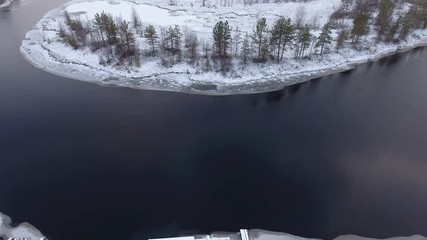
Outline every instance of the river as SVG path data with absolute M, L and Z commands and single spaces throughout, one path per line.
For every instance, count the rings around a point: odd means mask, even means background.
M 356 234 L 371 237 L 386 237 L 417 234 L 427 235 L 427 72 L 427 50 L 421 48 L 360 66 L 353 70 L 296 85 L 272 93 L 216 97 L 102 86 L 59 77 L 35 68 L 22 58 L 18 50 L 25 33 L 49 10 L 62 4 L 66 0 L 16 0 L 11 7 L 0 11 L 0 212 L 10 216 L 16 222 L 29 221 L 50 239 L 142 239 L 196 232 L 207 233 L 218 230 L 236 231 L 240 228 L 258 228 L 285 232 L 306 237 L 331 238 L 341 234 Z

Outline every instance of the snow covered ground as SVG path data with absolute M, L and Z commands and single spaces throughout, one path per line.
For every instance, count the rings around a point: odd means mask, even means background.
M 7 216 L 1 213 L 0 214 L 0 239 L 21 239 L 36 240 L 40 240 L 45 239 L 41 233 L 35 228 L 31 225 L 27 223 L 23 223 L 15 227 L 11 227 L 11 219 Z
M 263 230 L 254 229 L 249 231 L 249 235 L 251 240 L 319 240 L 321 239 L 306 238 L 280 232 L 275 232 Z M 355 235 L 342 235 L 332 239 L 335 240 L 377 240 L 379 239 L 372 238 L 368 238 Z M 427 240 L 427 238 L 423 236 L 419 235 L 411 235 L 413 236 L 399 237 L 386 238 L 382 240 Z
M 255 229 L 253 229 L 249 231 L 249 235 L 251 240 L 319 240 L 321 239 L 307 238 L 301 237 L 293 235 L 287 233 L 275 232 L 263 230 Z
M 28 223 L 23 223 L 15 227 L 14 228 L 10 226 L 12 222 L 10 218 L 4 214 L 0 213 L 0 239 L 16 239 L 39 240 L 48 240 L 37 229 Z M 248 231 L 249 237 L 250 240 L 319 240 L 321 239 L 307 238 L 301 237 L 285 233 L 279 232 L 275 232 L 257 229 L 253 229 Z M 362 237 L 355 235 L 340 235 L 332 240 L 378 240 L 378 239 Z M 228 237 L 232 240 L 241 240 L 240 233 L 214 233 L 209 236 L 214 237 Z M 423 236 L 419 235 L 412 235 L 414 236 L 402 237 L 396 237 L 384 239 L 382 240 L 427 240 L 427 238 Z M 208 240 L 208 235 L 199 235 L 195 237 L 198 240 Z M 143 240 L 148 240 L 146 239 L 140 239 Z
M 238 26 L 238 31 L 251 33 L 258 18 L 265 17 L 270 25 L 280 16 L 293 18 L 298 9 L 304 6 L 307 14 L 305 20 L 308 23 L 315 21 L 321 26 L 327 21 L 329 15 L 339 7 L 341 0 L 315 0 L 304 3 L 291 2 L 278 4 L 272 3 L 249 6 L 238 4 L 231 7 L 221 7 L 213 0 L 208 1 L 209 7 L 201 7 L 199 3 L 192 0 L 180 0 L 178 5 L 169 5 L 167 0 L 126 0 L 94 1 L 74 0 L 46 14 L 27 34 L 21 45 L 21 52 L 26 59 L 39 68 L 55 74 L 75 79 L 106 85 L 121 86 L 134 88 L 185 92 L 220 95 L 226 94 L 250 93 L 275 90 L 289 85 L 353 68 L 355 65 L 380 58 L 398 51 L 427 45 L 427 30 L 417 30 L 409 36 L 407 40 L 397 44 L 372 43 L 369 47 L 359 51 L 349 48 L 323 55 L 313 55 L 310 60 L 296 60 L 292 58 L 294 52 L 290 51 L 285 54 L 286 60 L 281 63 L 251 64 L 244 68 L 235 60 L 234 65 L 235 70 L 225 76 L 217 72 L 201 72 L 186 63 L 181 63 L 169 68 L 162 67 L 158 58 L 143 58 L 141 68 L 119 68 L 112 66 L 104 66 L 100 64 L 98 54 L 92 52 L 87 49 L 75 50 L 58 41 L 57 33 L 64 11 L 81 18 L 91 20 L 95 14 L 103 11 L 130 21 L 133 8 L 138 13 L 142 20 L 143 24 L 152 24 L 159 28 L 177 24 L 198 34 L 199 39 L 211 40 L 212 28 L 218 20 L 228 20 L 235 31 Z M 145 41 L 140 37 L 138 44 L 144 47 Z M 371 33 L 366 41 L 374 38 L 375 33 Z
M 2 1 L 0 0 L 0 9 L 6 7 L 10 5 L 14 0 L 4 0 L 3 4 L 2 2 L 1 4 Z
M 342 235 L 332 239 L 335 240 L 377 240 L 373 238 L 368 238 L 355 235 Z M 413 236 L 403 237 L 395 237 L 384 239 L 385 240 L 426 240 L 427 238 L 423 236 L 419 235 L 411 235 Z
M 258 229 L 252 229 L 248 231 L 250 240 L 322 240 L 315 238 L 307 238 L 281 232 L 276 232 Z M 380 240 L 373 238 L 368 238 L 355 235 L 341 235 L 331 240 Z M 427 238 L 423 236 L 419 235 L 411 235 L 413 236 L 396 237 L 381 239 L 384 240 L 427 240 Z M 241 240 L 240 233 L 214 233 L 210 236 L 228 237 L 232 240 Z M 196 236 L 196 240 L 198 239 Z
M 322 240 L 315 238 L 307 238 L 281 232 L 276 232 L 258 229 L 252 229 L 248 231 L 249 240 Z M 217 232 L 209 235 L 198 235 L 194 236 L 196 240 L 208 240 L 214 238 L 228 238 L 231 240 L 242 240 L 242 237 L 240 233 L 221 232 Z M 380 240 L 373 238 L 368 238 L 355 235 L 341 235 L 331 240 Z M 427 238 L 423 236 L 419 235 L 411 235 L 413 236 L 396 237 L 381 239 L 384 240 L 427 240 Z M 169 237 L 174 237 L 173 235 Z

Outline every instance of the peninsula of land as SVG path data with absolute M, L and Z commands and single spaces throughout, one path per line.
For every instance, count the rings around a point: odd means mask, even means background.
M 420 0 L 307 0 L 300 1 L 268 0 L 263 1 L 253 0 L 134 0 L 88 1 L 74 0 L 47 13 L 27 34 L 21 45 L 21 52 L 26 59 L 37 67 L 52 73 L 66 77 L 105 85 L 147 89 L 218 95 L 262 92 L 274 90 L 293 84 L 351 69 L 359 64 L 427 44 L 427 4 Z

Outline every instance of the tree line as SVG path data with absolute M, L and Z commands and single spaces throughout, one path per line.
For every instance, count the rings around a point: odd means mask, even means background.
M 141 66 L 141 57 L 151 58 L 156 57 L 161 58 L 161 64 L 167 68 L 184 61 L 202 71 L 219 71 L 224 73 L 233 69 L 233 64 L 239 62 L 243 67 L 250 62 L 263 63 L 270 61 L 279 62 L 283 61 L 286 52 L 291 52 L 295 59 L 310 58 L 313 54 L 322 55 L 331 52 L 334 48 L 337 52 L 347 44 L 357 49 L 361 49 L 363 37 L 368 34 L 371 28 L 377 31 L 377 42 L 396 42 L 406 39 L 413 30 L 427 28 L 427 3 L 422 0 L 412 0 L 410 9 L 403 15 L 393 19 L 396 7 L 402 4 L 402 0 L 355 0 L 343 0 L 342 4 L 329 18 L 323 26 L 305 23 L 303 9 L 298 11 L 294 19 L 284 17 L 280 17 L 269 26 L 265 17 L 258 19 L 252 31 L 245 32 L 231 26 L 228 21 L 218 21 L 212 29 L 212 41 L 200 40 L 195 32 L 177 25 L 166 27 L 157 28 L 152 25 L 144 25 L 134 9 L 132 16 L 132 21 L 128 22 L 104 12 L 96 14 L 92 21 L 83 21 L 78 17 L 72 17 L 68 12 L 64 14 L 65 24 L 60 25 L 59 36 L 61 40 L 76 49 L 89 47 L 93 52 L 99 53 L 99 62 L 104 65 L 133 66 Z M 137 45 L 137 36 L 144 39 L 149 48 L 143 49 Z M 352 22 L 351 27 L 345 24 L 350 21 Z M 333 38 L 332 31 L 336 33 Z

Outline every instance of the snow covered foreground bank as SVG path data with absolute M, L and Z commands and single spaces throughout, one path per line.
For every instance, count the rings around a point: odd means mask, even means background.
M 306 238 L 293 235 L 285 233 L 268 231 L 264 230 L 254 229 L 250 230 L 249 231 L 249 236 L 250 240 L 319 240 L 321 239 Z M 335 240 L 377 240 L 379 239 L 372 238 L 368 238 L 355 235 L 342 235 L 332 239 Z M 413 236 L 401 237 L 395 237 L 383 239 L 384 240 L 427 240 L 427 238 L 423 236 L 419 235 L 411 235 Z
M 285 233 L 269 231 L 257 229 L 251 229 L 253 230 L 249 230 L 249 236 L 250 240 L 320 240 L 322 239 L 306 238 L 297 236 Z M 379 239 L 363 237 L 355 235 L 342 235 L 332 239 L 335 240 L 377 240 Z M 386 238 L 382 240 L 427 240 L 427 238 L 423 236 L 419 235 L 411 235 L 413 236 L 399 237 Z
M 322 240 L 315 238 L 307 238 L 281 232 L 276 232 L 258 229 L 252 229 L 248 230 L 248 234 L 249 240 Z M 215 238 L 219 239 L 241 240 L 247 237 L 242 237 L 242 233 L 217 232 L 210 235 L 198 235 L 194 236 L 194 240 L 207 240 Z M 337 237 L 331 240 L 378 240 L 380 239 L 363 237 L 355 235 L 349 235 L 342 235 Z M 411 235 L 413 236 L 397 237 L 385 238 L 381 240 L 427 240 L 427 238 L 421 235 Z
M 218 72 L 199 72 L 184 61 L 169 68 L 162 67 L 158 60 L 149 57 L 142 59 L 141 67 L 135 68 L 130 68 L 100 65 L 99 55 L 88 50 L 74 50 L 58 40 L 59 23 L 63 17 L 65 11 L 82 19 L 92 20 L 95 14 L 104 11 L 130 22 L 132 9 L 136 10 L 144 24 L 152 24 L 159 28 L 177 24 L 197 33 L 201 39 L 210 40 L 213 27 L 218 20 L 228 20 L 231 26 L 238 26 L 241 31 L 251 32 L 259 17 L 264 17 L 271 23 L 279 16 L 293 17 L 302 5 L 306 8 L 308 21 L 315 19 L 321 25 L 327 21 L 328 17 L 340 4 L 341 0 L 316 0 L 306 3 L 289 2 L 278 5 L 271 3 L 252 6 L 237 5 L 230 8 L 222 7 L 209 8 L 194 6 L 191 1 L 185 0 L 182 5 L 169 5 L 167 0 L 136 0 L 89 1 L 75 0 L 46 14 L 27 35 L 21 46 L 21 52 L 25 58 L 35 66 L 46 71 L 62 76 L 103 85 L 121 86 L 142 89 L 174 91 L 193 93 L 219 95 L 261 92 L 275 90 L 286 86 L 354 68 L 358 64 L 370 61 L 419 46 L 427 46 L 427 30 L 416 30 L 406 40 L 396 44 L 374 43 L 367 49 L 360 51 L 349 48 L 323 55 L 313 55 L 311 60 L 296 60 L 292 58 L 292 52 L 287 52 L 283 63 L 250 64 L 244 68 L 235 63 L 235 71 L 225 76 Z M 141 45 L 147 44 L 141 37 L 137 43 Z M 375 33 L 371 33 L 367 38 L 373 40 Z
M 4 214 L 0 213 L 0 239 L 16 239 L 39 240 L 48 240 L 37 229 L 28 223 L 23 223 L 15 227 L 14 228 L 10 226 L 12 222 L 10 218 Z M 257 229 L 248 230 L 249 240 L 319 240 L 321 239 L 306 238 L 280 232 L 275 232 Z M 373 238 L 367 238 L 354 235 L 340 235 L 332 240 L 378 240 Z M 214 233 L 209 236 L 222 237 L 230 237 L 230 240 L 241 240 L 240 234 L 236 233 Z M 402 237 L 396 237 L 384 239 L 382 240 L 427 240 L 427 238 L 423 236 L 419 235 L 412 235 L 414 236 Z M 202 238 L 206 237 L 208 235 L 204 235 Z M 140 240 L 146 240 L 145 238 Z
M 31 225 L 27 223 L 23 223 L 15 227 L 11 227 L 10 225 L 12 224 L 11 218 L 7 216 L 0 213 L 0 239 L 20 239 L 37 240 L 41 240 L 45 239 L 41 233 L 35 228 Z

